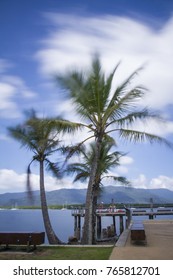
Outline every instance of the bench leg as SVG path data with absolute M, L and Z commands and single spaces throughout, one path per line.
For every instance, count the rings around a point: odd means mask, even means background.
M 7 243 L 4 247 L 3 244 L 0 244 L 0 248 L 3 252 L 3 250 L 8 250 L 9 249 L 9 245 Z
M 28 240 L 27 245 L 27 252 L 30 252 L 31 250 L 30 240 L 29 242 Z
M 27 243 L 27 252 L 31 252 L 35 250 L 36 250 L 36 244 L 32 245 L 31 244 L 29 240 Z

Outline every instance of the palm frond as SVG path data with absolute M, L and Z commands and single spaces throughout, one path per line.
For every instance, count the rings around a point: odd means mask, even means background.
M 109 175 L 105 175 L 107 176 L 103 176 L 102 179 L 102 180 L 106 178 L 110 178 L 114 180 L 114 181 L 123 185 L 124 186 L 131 186 L 131 182 L 126 179 L 128 178 L 121 176 L 117 176 Z
M 143 96 L 145 94 L 145 90 L 143 87 L 139 86 L 138 86 L 124 94 L 121 92 L 121 88 L 119 89 L 120 91 L 118 95 L 118 98 L 110 103 L 105 112 L 104 117 L 104 122 L 105 124 L 108 123 L 108 119 L 109 121 L 121 118 L 128 114 L 132 111 L 134 110 L 136 102 L 140 100 Z
M 93 135 L 92 135 L 81 142 L 76 144 L 77 145 L 69 146 L 64 147 L 64 153 L 67 153 L 67 156 L 65 161 L 66 161 L 72 157 L 72 156 L 82 154 L 80 153 L 84 153 L 85 148 L 84 147 L 84 143 L 88 140 L 94 137 Z
M 73 133 L 80 129 L 81 129 L 85 126 L 81 123 L 71 122 L 67 120 L 61 119 L 59 118 L 61 117 L 57 117 L 55 118 L 50 118 L 44 119 L 44 124 L 48 126 L 53 130 L 53 129 L 57 131 L 59 134 L 60 132 L 67 133 Z
M 135 111 L 130 113 L 123 117 L 113 119 L 111 122 L 107 123 L 106 128 L 110 127 L 108 126 L 116 125 L 117 127 L 118 128 L 127 127 L 130 125 L 135 124 L 136 121 L 148 122 L 149 121 L 154 120 L 158 122 L 165 122 L 165 120 L 156 112 L 154 112 L 148 109 L 149 108 L 145 108 L 140 111 Z M 106 132 L 109 133 L 109 131 Z
M 67 162 L 67 160 L 69 160 L 72 156 L 77 155 L 77 156 L 81 154 L 82 153 L 83 153 L 84 146 L 83 143 L 78 143 L 78 144 L 71 146 L 67 146 L 63 148 L 63 152 L 64 156 L 66 154 L 65 162 Z
M 89 176 L 88 172 L 82 172 L 78 174 L 77 174 L 74 179 L 73 182 L 79 181 L 84 182 L 89 178 Z
M 85 163 L 71 163 L 73 164 L 68 164 L 68 165 L 64 172 L 68 174 L 68 175 L 71 174 L 83 172 L 88 172 L 88 175 L 90 171 L 88 167 Z
M 156 143 L 163 144 L 172 149 L 173 149 L 173 143 L 172 143 L 164 138 L 156 135 L 150 134 L 152 133 L 143 132 L 127 129 L 119 129 L 115 131 L 118 131 L 121 139 L 127 140 L 134 143 L 147 142 L 152 143 L 150 144 Z
M 115 182 L 116 181 L 118 183 L 120 183 L 126 186 L 131 186 L 131 182 L 126 179 L 128 178 L 121 176 L 117 176 L 119 177 L 114 176 L 113 178 Z
M 110 93 L 112 88 L 112 84 L 114 76 L 120 64 L 120 62 L 117 63 L 117 64 L 111 73 L 110 73 L 105 82 L 104 93 L 103 95 L 105 100 L 105 105 L 110 106 L 108 105 Z M 106 109 L 106 106 L 105 107 Z
M 135 98 L 140 96 L 143 95 L 143 92 L 139 90 L 142 87 L 137 87 L 133 90 L 129 91 L 127 87 L 128 87 L 134 78 L 142 69 L 142 67 L 140 67 L 131 74 L 121 85 L 117 87 L 110 101 L 108 106 L 108 110 L 116 103 L 118 103 L 121 98 L 130 94 Z
M 27 176 L 26 185 L 27 191 L 27 195 L 31 203 L 32 202 L 33 204 L 34 200 L 34 199 L 32 187 L 30 178 L 31 174 L 31 170 L 30 167 L 32 163 L 34 160 L 34 158 L 30 163 L 27 168 Z
M 35 144 L 33 140 L 32 142 L 30 137 L 28 137 L 27 133 L 27 129 L 25 125 L 24 126 L 20 125 L 15 126 L 17 127 L 9 127 L 8 129 L 9 135 L 20 143 L 21 143 L 22 148 L 23 147 L 25 147 L 30 150 L 34 150 L 36 149 L 36 145 Z
M 62 170 L 59 165 L 58 163 L 54 163 L 49 160 L 46 158 L 45 161 L 46 165 L 46 169 L 51 172 L 53 176 L 59 179 L 62 178 Z

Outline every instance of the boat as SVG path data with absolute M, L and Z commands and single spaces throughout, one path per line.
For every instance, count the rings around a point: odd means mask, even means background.
M 67 203 L 66 206 L 63 204 L 63 208 L 62 206 L 61 210 L 67 210 Z
M 15 206 L 10 209 L 11 210 L 18 210 L 17 202 L 16 204 L 15 202 Z

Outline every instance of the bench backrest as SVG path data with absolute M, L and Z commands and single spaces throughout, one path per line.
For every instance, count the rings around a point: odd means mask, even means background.
M 39 245 L 44 243 L 45 236 L 45 232 L 0 232 L 0 244 L 12 244 L 16 245 L 17 244 L 22 245 L 26 245 L 29 241 L 30 245 Z

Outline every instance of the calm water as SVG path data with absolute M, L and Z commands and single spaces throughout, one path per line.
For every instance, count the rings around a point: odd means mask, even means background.
M 0 210 L 0 231 L 45 231 L 44 228 L 41 210 Z M 54 230 L 58 237 L 64 242 L 68 242 L 68 237 L 74 234 L 74 219 L 71 214 L 71 210 L 49 210 L 50 219 Z M 102 217 L 102 228 L 109 226 L 112 222 L 112 217 Z M 157 219 L 173 219 L 173 215 L 165 216 L 157 216 Z M 119 233 L 119 218 L 116 218 L 117 235 Z M 133 217 L 135 219 L 149 219 L 145 216 Z M 47 238 L 45 242 L 47 243 Z
M 45 231 L 42 216 L 41 210 L 0 210 L 0 231 Z M 67 242 L 69 236 L 74 234 L 73 233 L 73 218 L 71 215 L 71 211 L 67 210 L 49 210 L 50 219 L 51 219 L 52 226 L 55 232 L 62 241 Z M 45 242 L 47 243 L 47 237 Z
M 41 210 L 0 210 L 0 231 L 45 231 L 44 228 Z M 71 210 L 49 210 L 49 215 L 51 220 L 52 226 L 55 232 L 62 242 L 68 242 L 68 237 L 74 235 L 74 219 L 71 214 Z M 102 228 L 109 226 L 113 223 L 111 217 L 102 217 Z M 117 218 L 116 220 L 117 234 L 119 234 L 119 223 Z M 81 227 L 83 223 L 83 217 L 81 221 Z M 47 237 L 45 241 L 47 244 Z

